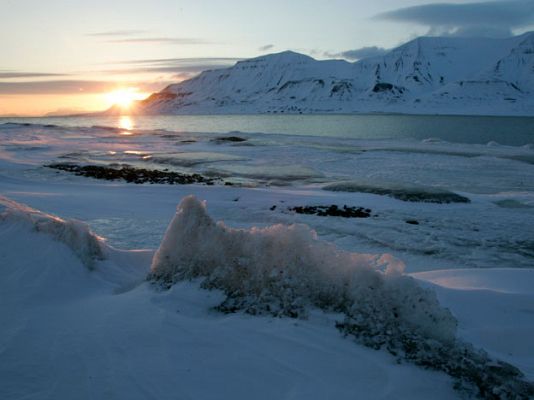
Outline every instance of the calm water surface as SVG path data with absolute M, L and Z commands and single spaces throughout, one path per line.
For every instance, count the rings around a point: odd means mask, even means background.
M 162 129 L 181 132 L 204 132 L 223 133 L 235 131 L 251 133 L 269 133 L 337 137 L 361 139 L 415 139 L 438 138 L 449 142 L 485 144 L 492 141 L 505 145 L 520 146 L 534 142 L 534 117 L 443 116 L 383 115 L 201 115 L 166 116 L 149 116 L 119 117 L 115 116 L 83 117 L 12 118 L 0 118 L 0 123 L 15 122 L 53 124 L 65 126 L 109 126 L 130 129 Z

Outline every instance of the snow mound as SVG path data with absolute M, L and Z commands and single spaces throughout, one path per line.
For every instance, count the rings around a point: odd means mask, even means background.
M 157 252 L 154 257 L 151 269 L 152 278 L 171 283 L 181 280 L 205 277 L 204 287 L 223 289 L 228 297 L 219 308 L 224 311 L 244 310 L 252 314 L 270 314 L 280 316 L 305 317 L 308 306 L 344 313 L 352 323 L 361 325 L 375 336 L 389 330 L 395 331 L 406 330 L 419 332 L 423 336 L 445 341 L 454 340 L 456 321 L 449 311 L 440 307 L 433 292 L 420 287 L 414 279 L 402 274 L 403 264 L 388 255 L 370 255 L 345 252 L 328 243 L 317 240 L 315 232 L 305 225 L 274 225 L 266 228 L 234 229 L 213 221 L 207 213 L 205 204 L 190 195 L 182 200 Z
M 64 220 L 58 217 L 44 213 L 0 196 L 0 222 L 12 222 L 27 225 L 29 229 L 49 235 L 54 239 L 63 243 L 72 250 L 87 268 L 94 269 L 95 262 L 104 259 L 104 248 L 103 239 L 94 234 L 84 222 L 73 220 Z

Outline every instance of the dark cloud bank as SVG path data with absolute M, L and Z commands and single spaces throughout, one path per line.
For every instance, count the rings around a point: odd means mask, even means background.
M 448 3 L 426 4 L 401 8 L 379 14 L 373 18 L 383 20 L 420 25 L 428 27 L 427 35 L 434 36 L 488 37 L 508 37 L 513 35 L 515 31 L 534 29 L 534 0 L 499 0 L 495 1 L 476 2 L 459 4 L 455 3 Z M 337 53 L 325 53 L 325 57 L 342 58 L 353 61 L 365 58 L 384 55 L 389 50 L 374 46 L 358 48 Z
M 534 0 L 499 0 L 459 4 L 451 3 L 428 4 L 402 8 L 379 14 L 376 18 L 385 20 L 417 24 L 429 27 L 429 35 L 436 35 L 502 37 L 511 36 L 514 30 L 534 27 Z

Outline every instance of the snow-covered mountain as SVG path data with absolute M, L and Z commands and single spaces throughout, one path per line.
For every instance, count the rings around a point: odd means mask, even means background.
M 241 61 L 229 68 L 206 71 L 191 79 L 169 86 L 138 104 L 138 112 L 147 114 L 256 113 L 339 113 L 382 112 L 523 115 L 534 115 L 534 31 L 519 36 L 503 39 L 435 37 L 420 37 L 394 49 L 383 56 L 363 59 L 353 63 L 342 60 L 316 60 L 308 56 L 289 51 Z

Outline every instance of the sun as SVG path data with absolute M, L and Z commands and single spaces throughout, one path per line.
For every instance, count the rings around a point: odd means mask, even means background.
M 146 94 L 139 92 L 137 88 L 120 88 L 108 93 L 106 96 L 109 103 L 113 106 L 117 106 L 124 110 L 129 109 L 134 101 L 146 99 Z

